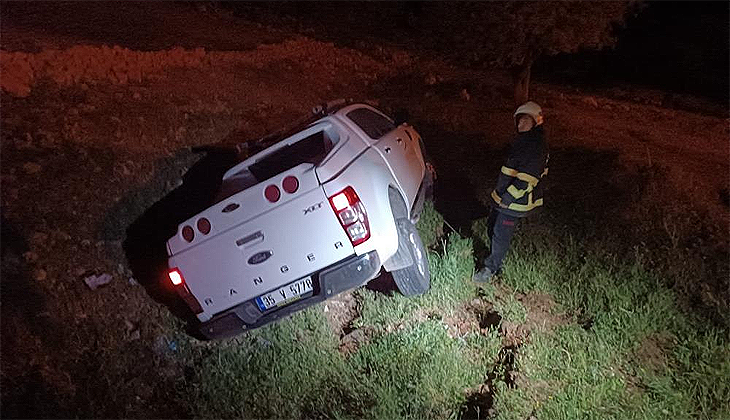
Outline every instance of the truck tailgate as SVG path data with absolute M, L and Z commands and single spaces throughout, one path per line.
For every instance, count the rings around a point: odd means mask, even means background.
M 239 193 L 199 214 L 193 220 L 204 216 L 211 220 L 214 228 L 207 239 L 170 257 L 169 265 L 180 270 L 189 289 L 200 303 L 204 312 L 198 316 L 203 321 L 224 310 L 278 288 L 346 258 L 354 252 L 351 243 L 334 213 L 312 167 L 305 168 L 301 165 Z M 283 179 L 292 174 L 299 180 L 299 189 L 291 195 L 281 190 L 281 198 L 275 203 L 269 203 L 264 197 L 264 189 L 272 184 L 281 187 Z M 231 222 L 221 221 L 221 225 L 226 226 L 225 231 L 215 232 L 216 221 L 231 215 L 222 216 L 219 207 L 225 207 L 230 202 L 239 202 L 258 213 L 252 215 L 242 208 L 238 217 L 241 223 L 228 227 Z

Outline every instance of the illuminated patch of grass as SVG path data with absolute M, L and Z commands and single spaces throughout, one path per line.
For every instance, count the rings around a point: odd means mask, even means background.
M 656 371 L 648 371 L 643 365 L 646 361 L 636 360 L 633 350 L 638 347 L 621 348 L 613 336 L 586 330 L 574 324 L 560 327 L 553 333 L 538 333 L 532 336 L 530 342 L 520 348 L 517 360 L 517 370 L 522 379 L 516 389 L 499 384 L 495 405 L 499 419 L 524 419 L 533 413 L 539 418 L 580 419 L 634 419 L 697 418 L 726 419 L 729 412 L 727 379 L 730 375 L 727 345 L 714 334 L 708 336 L 698 335 L 685 338 L 673 352 L 667 355 L 669 363 Z
M 416 226 L 425 247 L 430 248 L 436 244 L 439 238 L 443 236 L 444 230 L 443 232 L 444 221 L 443 216 L 435 210 L 434 205 L 432 201 L 426 201 L 419 221 Z
M 711 327 L 680 311 L 674 294 L 659 275 L 644 266 L 645 256 L 637 254 L 634 261 L 619 261 L 595 248 L 580 244 L 567 235 L 558 246 L 544 247 L 543 239 L 535 237 L 529 227 L 520 234 L 506 263 L 502 282 L 514 290 L 546 292 L 574 318 L 572 322 L 553 331 L 537 331 L 518 349 L 515 368 L 521 380 L 515 389 L 498 382 L 494 407 L 500 419 L 526 418 L 535 413 L 537 418 L 600 419 L 729 418 L 730 412 L 730 349 L 727 331 Z M 653 368 L 646 368 L 648 361 L 636 356 L 658 336 L 672 337 L 653 356 L 661 359 Z M 494 307 L 503 316 L 510 313 L 499 300 Z
M 355 416 L 363 411 L 368 395 L 352 372 L 343 356 L 337 351 L 338 340 L 328 326 L 320 308 L 313 308 L 293 316 L 290 320 L 268 326 L 212 350 L 212 354 L 206 355 L 195 369 L 195 411 L 206 417 L 284 418 Z
M 527 418 L 533 412 L 540 418 L 581 418 L 592 419 L 615 418 L 621 411 L 621 405 L 628 401 L 623 379 L 615 363 L 616 355 L 611 344 L 597 335 L 587 332 L 577 325 L 558 327 L 552 334 L 535 334 L 528 343 L 521 348 L 517 360 L 517 370 L 522 377 L 519 388 L 511 389 L 502 385 L 498 390 L 495 407 L 499 419 L 510 419 Z
M 289 322 L 282 322 L 212 348 L 195 367 L 194 395 L 190 395 L 194 412 L 206 417 L 279 418 L 325 417 L 330 418 L 439 418 L 454 417 L 466 399 L 466 389 L 474 388 L 484 381 L 487 370 L 485 366 L 494 360 L 502 341 L 495 329 L 486 335 L 472 333 L 462 339 L 449 337 L 444 322 L 437 319 L 429 319 L 389 333 L 378 334 L 362 346 L 349 359 L 337 351 L 337 341 L 327 327 L 319 311 L 315 308 L 294 316 Z
M 520 324 L 526 322 L 527 314 L 525 307 L 516 298 L 514 294 L 508 294 L 508 295 L 494 300 L 494 310 L 499 313 L 503 320 Z
M 360 316 L 356 321 L 356 326 L 367 326 L 378 328 L 405 321 L 418 310 L 427 313 L 433 311 L 448 312 L 467 300 L 476 296 L 474 287 L 470 282 L 473 270 L 471 240 L 460 237 L 457 233 L 451 233 L 448 237 L 448 241 L 442 241 L 442 253 L 429 251 L 429 264 L 431 275 L 431 289 L 423 295 L 409 298 L 396 293 L 391 296 L 365 289 L 358 290 L 357 295 L 360 302 L 361 312 Z
M 442 323 L 436 320 L 428 320 L 413 327 L 380 336 L 367 346 L 363 347 L 352 359 L 353 365 L 363 376 L 365 387 L 372 390 L 377 404 L 370 409 L 365 417 L 382 419 L 405 418 L 444 418 L 453 416 L 466 398 L 464 390 L 482 382 L 485 373 L 481 358 L 470 358 L 466 342 L 460 342 L 449 337 Z

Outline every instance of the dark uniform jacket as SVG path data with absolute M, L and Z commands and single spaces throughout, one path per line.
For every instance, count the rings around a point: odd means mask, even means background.
M 518 134 L 512 145 L 509 157 L 506 163 L 502 168 L 495 188 L 492 192 L 491 196 L 497 209 L 501 212 L 518 217 L 525 217 L 540 208 L 543 204 L 543 196 L 544 178 L 548 171 L 547 163 L 549 156 L 549 151 L 544 136 L 543 126 L 539 125 L 529 131 Z

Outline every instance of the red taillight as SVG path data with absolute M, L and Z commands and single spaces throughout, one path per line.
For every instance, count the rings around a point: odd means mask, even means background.
M 280 191 L 277 186 L 273 185 L 270 185 L 266 187 L 265 192 L 265 196 L 267 200 L 273 203 L 279 200 L 280 196 Z
M 186 303 L 193 312 L 196 315 L 203 312 L 202 308 L 200 304 L 190 291 L 188 287 L 185 283 L 184 279 L 180 270 L 176 268 L 173 268 L 168 271 L 168 276 L 171 282 L 175 287 L 175 289 L 178 294 Z
M 199 231 L 205 235 L 209 233 L 211 229 L 211 225 L 208 219 L 204 218 L 202 218 L 197 221 L 197 226 Z
M 363 204 L 352 187 L 347 187 L 346 189 L 336 194 L 329 198 L 330 203 L 338 219 L 348 236 L 353 246 L 355 246 L 366 241 L 370 237 L 368 217 Z
M 332 206 L 336 212 L 338 212 L 349 207 L 350 204 L 345 193 L 340 193 L 330 198 Z
M 352 187 L 347 187 L 346 189 L 337 194 L 330 198 L 331 201 L 336 211 L 339 211 L 351 206 L 360 201 L 356 193 Z
M 192 227 L 186 225 L 182 230 L 182 235 L 184 239 L 188 242 L 192 242 L 194 238 L 194 232 L 192 228 Z
M 183 283 L 183 279 L 181 273 L 175 268 L 170 270 L 169 269 L 168 276 L 172 284 L 176 286 L 181 284 Z
M 297 178 L 293 176 L 288 176 L 286 177 L 285 177 L 282 183 L 282 187 L 287 193 L 291 194 L 297 191 L 299 186 L 299 182 Z

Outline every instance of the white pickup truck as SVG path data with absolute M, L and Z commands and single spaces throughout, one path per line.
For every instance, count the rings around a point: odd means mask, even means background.
M 432 184 L 432 172 L 426 169 L 422 140 L 414 128 L 405 123 L 398 124 L 369 105 L 341 102 L 314 108 L 308 121 L 282 136 L 281 140 L 237 164 L 225 173 L 216 204 L 180 224 L 177 233 L 167 241 L 169 280 L 180 296 L 197 316 L 199 332 L 207 339 L 227 337 L 272 322 L 343 292 L 363 285 L 380 274 L 382 268 L 391 273 L 400 292 L 407 296 L 425 293 L 431 287 L 427 254 L 414 224 L 423 206 L 424 197 Z

